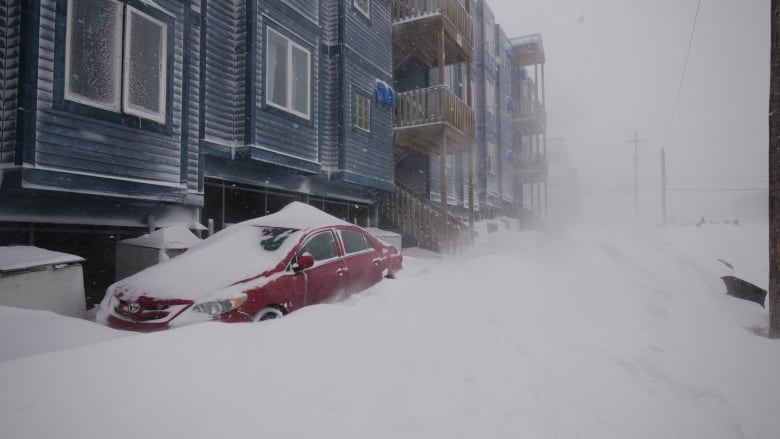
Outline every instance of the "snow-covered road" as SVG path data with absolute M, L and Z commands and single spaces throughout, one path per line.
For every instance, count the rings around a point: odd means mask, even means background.
M 768 272 L 766 227 L 708 225 L 657 231 L 643 236 L 612 230 L 577 228 L 558 234 L 503 231 L 486 236 L 478 247 L 464 254 L 440 258 L 407 255 L 401 276 L 339 303 L 305 308 L 280 320 L 255 324 L 201 324 L 156 334 L 129 334 L 33 312 L 26 321 L 19 310 L 0 309 L 0 360 L 0 427 L 8 438 L 241 437 L 247 435 L 278 438 L 518 438 L 779 438 L 780 424 L 774 414 L 780 403 L 780 342 L 754 335 L 766 328 L 767 311 L 756 304 L 726 296 L 720 276 L 732 273 L 766 288 Z M 733 264 L 733 270 L 716 260 L 720 258 Z M 30 332 L 55 336 L 25 337 Z

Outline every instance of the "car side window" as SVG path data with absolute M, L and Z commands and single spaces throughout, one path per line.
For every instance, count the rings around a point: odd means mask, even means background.
M 366 240 L 363 234 L 357 231 L 345 229 L 339 231 L 343 242 L 346 254 L 350 254 L 357 253 L 365 251 L 368 247 L 366 243 Z
M 315 261 L 321 261 L 331 259 L 338 256 L 335 240 L 331 231 L 325 231 L 317 234 L 310 238 L 299 251 L 298 255 L 309 252 L 311 254 Z

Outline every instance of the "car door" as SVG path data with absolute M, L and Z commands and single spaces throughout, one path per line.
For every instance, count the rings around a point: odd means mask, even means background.
M 361 230 L 349 228 L 343 228 L 338 231 L 344 251 L 344 262 L 349 274 L 349 292 L 354 293 L 362 291 L 380 281 L 382 277 L 382 268 L 379 263 L 377 252 L 373 247 L 368 239 Z
M 317 232 L 308 237 L 296 254 L 296 257 L 305 253 L 311 254 L 315 262 L 313 266 L 302 271 L 297 275 L 304 277 L 307 305 L 326 302 L 345 292 L 348 284 L 348 272 L 339 253 L 333 231 L 329 229 Z

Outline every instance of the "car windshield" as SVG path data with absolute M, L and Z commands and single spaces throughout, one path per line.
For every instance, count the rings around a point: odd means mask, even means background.
M 261 229 L 261 239 L 260 244 L 263 249 L 269 251 L 274 251 L 278 250 L 291 234 L 297 230 L 292 228 L 272 227 L 257 227 Z

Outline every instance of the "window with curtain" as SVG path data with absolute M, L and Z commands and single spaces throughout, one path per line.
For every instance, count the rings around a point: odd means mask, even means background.
M 270 105 L 307 119 L 310 117 L 310 52 L 275 30 L 268 28 L 267 32 L 266 87 L 266 102 Z

